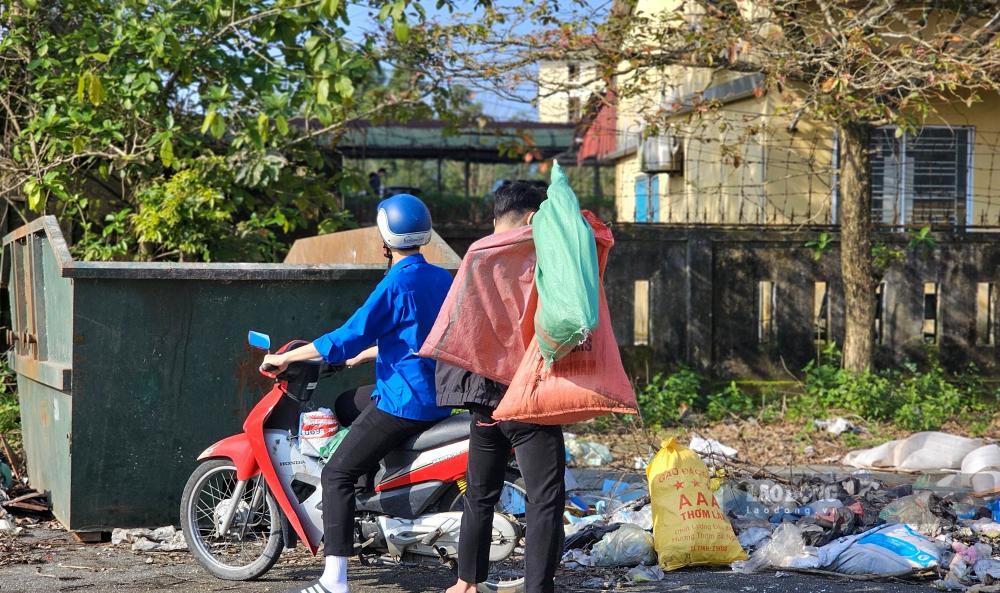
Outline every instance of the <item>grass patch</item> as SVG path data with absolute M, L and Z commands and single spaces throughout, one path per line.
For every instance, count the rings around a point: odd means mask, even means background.
M 840 353 L 831 346 L 814 362 L 803 368 L 801 382 L 779 381 L 730 381 L 721 385 L 715 384 L 690 369 L 682 368 L 672 373 L 657 374 L 637 392 L 641 415 L 646 425 L 653 428 L 734 420 L 754 417 L 765 423 L 787 420 L 802 421 L 802 428 L 797 438 L 808 439 L 815 430 L 811 420 L 838 415 L 851 416 L 872 424 L 888 424 L 906 431 L 938 430 L 952 422 L 970 434 L 981 435 L 989 429 L 1000 406 L 1000 390 L 995 383 L 985 381 L 974 366 L 956 374 L 948 374 L 931 354 L 922 368 L 911 362 L 895 368 L 854 374 L 840 367 Z M 885 442 L 889 437 L 883 434 L 845 435 L 845 443 L 860 447 Z

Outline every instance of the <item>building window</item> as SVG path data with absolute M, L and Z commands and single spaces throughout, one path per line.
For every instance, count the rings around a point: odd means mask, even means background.
M 771 342 L 774 338 L 775 330 L 774 316 L 775 308 L 776 284 L 771 281 L 760 281 L 758 284 L 757 304 L 758 316 L 758 342 L 762 344 Z
M 576 122 L 580 120 L 581 116 L 581 101 L 579 97 L 571 96 L 568 99 L 568 120 L 571 122 Z
M 923 318 L 922 335 L 925 342 L 930 343 L 937 343 L 939 334 L 939 284 L 934 282 L 925 282 L 923 290 Z
M 650 284 L 649 280 L 636 280 L 634 283 L 634 345 L 648 345 L 650 341 Z
M 876 306 L 875 317 L 875 342 L 880 345 L 885 343 L 884 340 L 885 314 L 886 283 L 882 282 L 876 286 L 875 299 Z
M 873 221 L 888 225 L 965 225 L 971 212 L 971 169 L 973 128 L 924 127 L 917 133 L 904 132 L 897 137 L 897 127 L 884 127 L 872 130 L 871 141 L 872 156 L 870 160 Z
M 976 313 L 976 343 L 980 346 L 995 346 L 995 322 L 997 297 L 996 292 L 996 285 L 992 283 L 978 283 L 977 288 Z
M 569 81 L 574 81 L 578 80 L 579 76 L 579 64 L 571 62 L 567 64 L 567 77 Z
M 829 336 L 831 321 L 830 316 L 829 295 L 828 284 L 825 282 L 814 282 L 814 340 L 818 343 L 825 343 L 829 341 Z

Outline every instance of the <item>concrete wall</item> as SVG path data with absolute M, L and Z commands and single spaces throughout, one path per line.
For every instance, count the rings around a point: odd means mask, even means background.
M 610 255 L 605 284 L 616 335 L 626 360 L 643 356 L 660 365 L 685 363 L 720 376 L 780 378 L 803 367 L 816 354 L 814 319 L 816 282 L 826 282 L 829 292 L 829 338 L 841 344 L 844 328 L 843 290 L 839 274 L 839 252 L 836 244 L 817 261 L 804 245 L 821 230 L 791 231 L 777 229 L 736 231 L 709 227 L 687 228 L 647 225 L 620 225 L 615 228 L 616 244 Z M 939 247 L 932 252 L 908 252 L 902 262 L 888 270 L 885 279 L 885 312 L 878 358 L 884 364 L 923 357 L 924 282 L 935 282 L 939 287 L 940 315 L 935 347 L 945 365 L 958 370 L 972 361 L 988 374 L 1000 373 L 1000 355 L 995 346 L 978 345 L 985 338 L 977 327 L 977 313 L 983 304 L 976 301 L 978 283 L 994 283 L 994 296 L 1000 283 L 1000 245 L 987 234 L 938 237 Z M 634 294 L 636 280 L 649 280 L 649 346 L 634 346 L 636 304 Z M 760 282 L 774 283 L 773 335 L 766 343 L 760 341 Z M 889 233 L 880 239 L 905 249 L 905 237 Z M 991 329 L 993 345 L 999 342 L 996 320 Z

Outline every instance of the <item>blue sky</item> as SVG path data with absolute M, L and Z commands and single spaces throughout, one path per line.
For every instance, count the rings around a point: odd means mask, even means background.
M 536 92 L 535 85 L 526 83 L 516 91 L 521 100 L 514 100 L 493 92 L 478 90 L 474 98 L 483 105 L 486 114 L 496 119 L 507 120 L 528 120 L 533 121 L 537 119 L 537 113 L 531 102 Z M 351 23 L 348 29 L 348 36 L 361 36 L 365 30 L 371 30 L 373 17 L 378 12 L 366 5 L 351 3 L 348 7 L 348 13 Z M 607 0 L 564 0 L 566 13 L 572 15 L 570 18 L 579 17 L 581 10 L 600 12 L 606 9 L 611 3 Z M 436 0 L 422 0 L 429 18 L 447 21 L 454 17 L 445 10 L 436 10 Z M 459 1 L 460 5 L 466 5 L 462 12 L 470 12 L 475 3 Z M 532 27 L 526 24 L 514 30 L 527 33 Z M 500 0 L 501 2 L 515 0 Z

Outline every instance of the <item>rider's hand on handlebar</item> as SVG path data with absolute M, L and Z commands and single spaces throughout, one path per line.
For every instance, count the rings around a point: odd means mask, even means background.
M 260 368 L 262 371 L 266 371 L 275 374 L 279 374 L 285 371 L 288 366 L 289 362 L 283 354 L 267 354 L 264 358 Z M 271 368 L 267 368 L 269 364 Z

